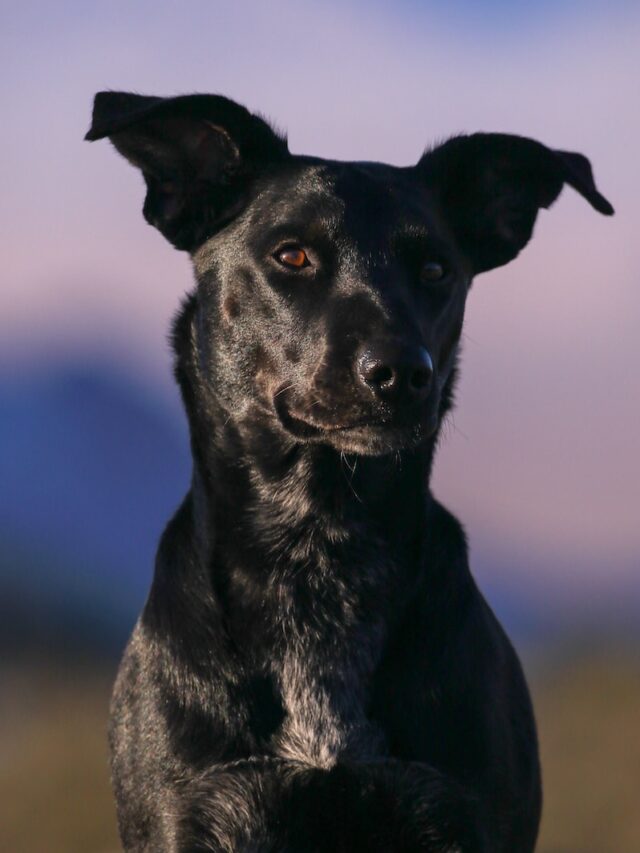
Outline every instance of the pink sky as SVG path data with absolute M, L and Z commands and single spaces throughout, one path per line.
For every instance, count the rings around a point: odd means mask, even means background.
M 159 95 L 199 90 L 224 93 L 269 116 L 288 131 L 291 150 L 344 159 L 378 159 L 400 164 L 415 162 L 425 145 L 458 131 L 497 130 L 529 135 L 555 147 L 582 151 L 591 158 L 599 186 L 617 209 L 613 220 L 600 217 L 568 189 L 551 212 L 542 213 L 533 242 L 517 262 L 477 279 L 469 301 L 458 408 L 436 466 L 436 491 L 464 521 L 478 551 L 498 550 L 508 563 L 520 553 L 538 552 L 549 575 L 570 588 L 588 564 L 595 589 L 628 582 L 640 562 L 640 283 L 638 111 L 640 12 L 621 4 L 580 16 L 549 12 L 549 25 L 502 30 L 458 28 L 444 14 L 429 15 L 427 3 L 416 18 L 410 6 L 321 3 L 198 2 L 133 5 L 101 2 L 59 4 L 44 14 L 25 4 L 2 35 L 3 76 L 14 85 L 3 93 L 2 198 L 3 285 L 0 291 L 0 345 L 5 371 L 91 350 L 108 354 L 159 382 L 168 372 L 166 337 L 169 319 L 191 281 L 188 262 L 142 221 L 142 179 L 105 144 L 83 144 L 93 92 L 102 88 L 126 88 Z M 575 577 L 555 578 L 555 561 L 575 566 Z

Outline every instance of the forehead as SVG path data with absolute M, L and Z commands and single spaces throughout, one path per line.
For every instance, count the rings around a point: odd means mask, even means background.
M 428 232 L 436 227 L 436 217 L 433 201 L 413 168 L 401 168 L 379 163 L 326 161 L 309 158 L 294 158 L 293 162 L 264 177 L 259 186 L 257 195 L 251 207 L 253 216 L 276 227 L 311 227 L 336 235 L 349 235 L 364 242 L 385 240 L 397 232 L 407 231 Z

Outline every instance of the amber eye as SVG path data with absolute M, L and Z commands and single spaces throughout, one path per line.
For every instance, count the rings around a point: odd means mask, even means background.
M 274 255 L 278 262 L 284 266 L 295 269 L 301 269 L 309 265 L 309 261 L 305 252 L 300 248 L 294 246 L 290 246 L 280 250 Z
M 437 282 L 443 279 L 446 274 L 445 269 L 442 264 L 432 261 L 424 263 L 421 272 L 421 280 L 427 283 L 432 282 Z

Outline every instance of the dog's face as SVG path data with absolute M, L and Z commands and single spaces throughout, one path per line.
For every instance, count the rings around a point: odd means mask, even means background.
M 235 420 L 261 418 L 297 442 L 321 442 L 355 454 L 381 454 L 420 444 L 437 429 L 442 394 L 454 364 L 468 289 L 474 274 L 509 262 L 529 240 L 539 207 L 549 207 L 567 181 L 601 212 L 612 213 L 610 205 L 596 190 L 588 161 L 580 155 L 552 151 L 531 140 L 495 134 L 455 138 L 423 156 L 416 166 L 402 169 L 375 163 L 343 163 L 290 155 L 284 142 L 263 121 L 232 102 L 211 95 L 163 99 L 108 93 L 98 96 L 90 138 L 110 136 L 117 148 L 144 172 L 148 190 L 144 215 L 178 247 L 191 251 L 199 285 L 196 344 L 202 377 L 219 405 Z
M 451 369 L 461 325 L 470 271 L 430 198 L 410 171 L 374 164 L 340 164 L 294 158 L 259 178 L 247 208 L 231 223 L 204 243 L 194 254 L 202 321 L 201 345 L 208 376 L 214 377 L 218 394 L 228 410 L 239 414 L 244 407 L 258 405 L 300 442 L 328 442 L 342 450 L 360 453 L 382 453 L 421 441 L 435 429 L 441 390 Z

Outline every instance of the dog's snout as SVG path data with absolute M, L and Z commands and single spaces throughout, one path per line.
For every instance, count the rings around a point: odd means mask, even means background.
M 433 371 L 432 360 L 427 350 L 423 346 L 411 348 L 390 343 L 380 343 L 368 347 L 362 351 L 357 359 L 357 372 L 359 380 L 370 389 L 377 398 L 414 401 L 423 399 L 429 392 Z

